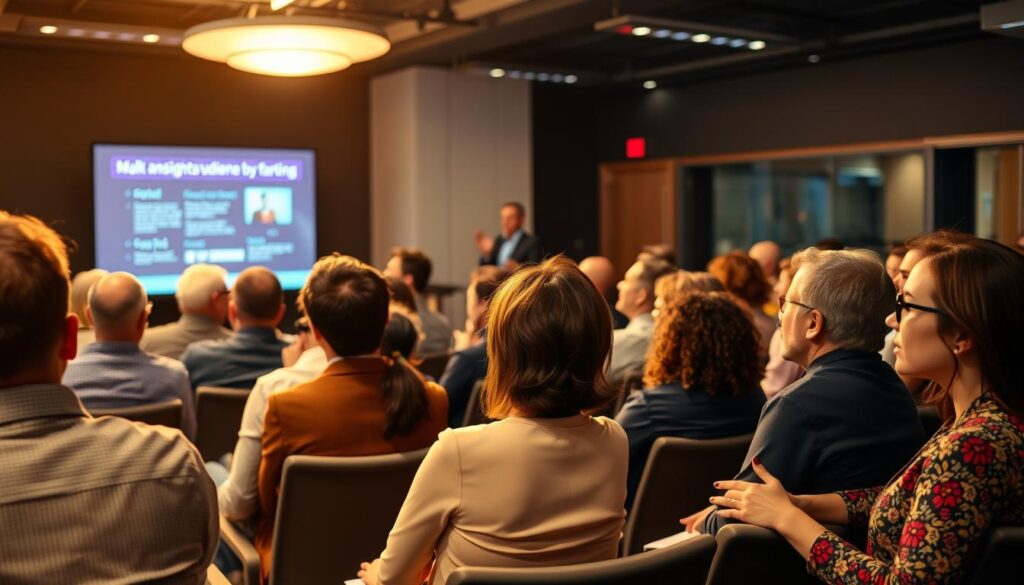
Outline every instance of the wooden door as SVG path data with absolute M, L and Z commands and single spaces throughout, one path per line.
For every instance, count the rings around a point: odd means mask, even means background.
M 620 277 L 634 261 L 643 246 L 651 244 L 668 244 L 674 251 L 676 247 L 676 164 L 672 161 L 639 161 L 603 164 L 600 168 L 601 179 L 600 226 L 601 253 L 613 262 Z

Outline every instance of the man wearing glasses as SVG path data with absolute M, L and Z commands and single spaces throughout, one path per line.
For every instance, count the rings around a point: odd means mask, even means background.
M 101 277 L 89 291 L 86 314 L 95 329 L 96 341 L 82 349 L 77 359 L 70 362 L 61 381 L 73 390 L 87 409 L 103 409 L 120 408 L 165 402 L 180 398 L 182 405 L 181 429 L 190 438 L 195 434 L 196 422 L 192 393 L 187 371 L 180 361 L 142 351 L 139 346 L 152 307 L 142 286 L 134 276 L 125 272 L 117 272 Z
M 815 494 L 878 485 L 888 481 L 925 441 L 924 433 L 913 399 L 893 369 L 879 355 L 887 330 L 885 319 L 894 310 L 895 288 L 877 254 L 862 250 L 824 251 L 810 248 L 793 257 L 796 272 L 787 295 L 779 300 L 778 324 L 782 340 L 782 357 L 807 369 L 807 375 L 785 388 L 766 403 L 744 462 L 736 479 L 759 482 L 750 464 L 755 457 L 794 494 Z M 714 534 L 725 522 L 712 507 L 682 520 L 687 528 Z

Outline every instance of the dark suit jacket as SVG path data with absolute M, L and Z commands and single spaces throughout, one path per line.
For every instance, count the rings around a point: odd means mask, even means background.
M 521 264 L 534 263 L 539 263 L 543 258 L 543 249 L 539 237 L 530 234 L 524 231 L 522 236 L 512 254 L 509 258 Z M 490 254 L 480 257 L 479 265 L 496 265 L 499 252 L 505 240 L 504 235 L 499 235 L 494 240 L 493 246 Z
M 446 369 L 439 382 L 445 389 L 448 395 L 449 409 L 449 418 L 448 423 L 451 428 L 458 428 L 462 425 L 472 389 L 476 382 L 486 376 L 488 361 L 486 351 L 485 330 L 481 335 L 482 342 L 454 354 L 447 364 Z
M 761 483 L 750 465 L 755 455 L 791 494 L 818 494 L 884 485 L 910 460 L 925 441 L 924 431 L 912 396 L 895 372 L 877 353 L 839 349 L 820 357 L 811 364 L 805 376 L 787 387 L 765 404 L 753 439 L 737 479 Z M 704 531 L 712 535 L 728 521 L 713 513 L 706 518 Z

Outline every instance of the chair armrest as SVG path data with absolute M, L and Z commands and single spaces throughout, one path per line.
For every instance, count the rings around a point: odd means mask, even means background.
M 228 520 L 222 516 L 220 520 L 221 541 L 242 561 L 243 585 L 260 585 L 260 557 L 252 542 Z
M 231 585 L 230 582 L 216 566 L 211 564 L 208 568 L 207 573 L 207 578 L 204 585 Z

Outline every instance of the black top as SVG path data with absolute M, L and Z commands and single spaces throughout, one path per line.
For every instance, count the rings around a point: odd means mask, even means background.
M 913 398 L 890 365 L 884 362 L 878 353 L 839 349 L 820 357 L 811 364 L 805 376 L 784 389 L 764 405 L 752 443 L 736 479 L 760 483 L 749 462 L 755 455 L 791 494 L 818 494 L 883 485 L 910 460 L 926 440 Z M 711 513 L 704 524 L 705 533 L 713 534 L 728 521 Z
M 632 392 L 616 418 L 627 434 L 629 442 L 629 463 L 626 508 L 630 509 L 651 448 L 656 439 L 663 436 L 693 439 L 715 439 L 753 433 L 765 398 L 759 386 L 739 396 L 722 392 L 712 395 L 699 388 L 683 389 L 680 382 Z
M 462 426 L 467 406 L 472 389 L 476 381 L 485 377 L 487 372 L 486 337 L 486 330 L 481 330 L 480 335 L 482 342 L 454 354 L 449 361 L 439 383 L 445 388 L 448 395 L 449 407 L 449 428 L 458 428 Z
M 513 260 L 521 264 L 538 263 L 543 259 L 543 248 L 539 237 L 523 231 L 521 236 L 514 250 L 509 259 Z M 499 235 L 494 238 L 493 245 L 490 254 L 480 257 L 479 265 L 496 265 L 499 252 L 505 239 L 503 235 Z

